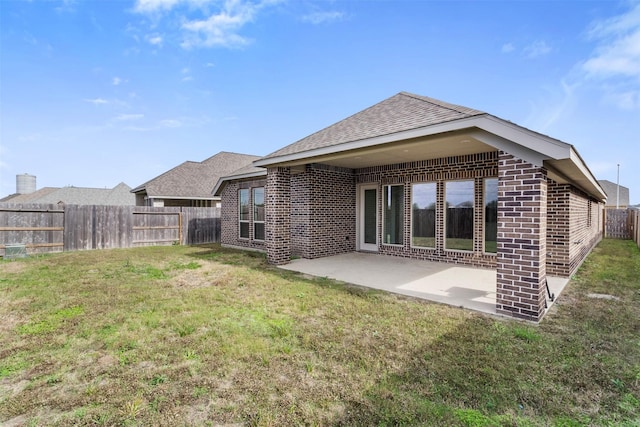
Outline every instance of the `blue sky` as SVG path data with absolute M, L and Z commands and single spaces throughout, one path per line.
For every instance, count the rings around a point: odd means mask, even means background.
M 187 160 L 201 161 L 220 151 L 265 155 L 403 90 L 479 109 L 574 145 L 597 178 L 614 181 L 620 163 L 620 183 L 630 188 L 632 203 L 640 203 L 640 1 L 414 1 L 216 0 L 44 1 L 0 0 L 0 197 L 15 192 L 15 174 L 28 173 L 37 176 L 37 186 L 113 187 L 122 181 L 134 187 Z

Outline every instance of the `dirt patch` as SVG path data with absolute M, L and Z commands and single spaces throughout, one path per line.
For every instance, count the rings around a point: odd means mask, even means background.
M 21 318 L 13 313 L 3 314 L 2 322 L 0 322 L 0 332 L 11 331 L 15 329 L 17 325 L 21 323 Z
M 15 427 L 27 425 L 28 418 L 24 415 L 20 415 L 20 416 L 4 421 L 3 426 L 6 427 Z
M 17 274 L 21 273 L 26 269 L 26 265 L 24 263 L 11 261 L 0 261 L 0 272 L 4 273 Z
M 177 288 L 201 288 L 213 286 L 221 286 L 225 285 L 229 282 L 233 268 L 232 266 L 210 263 L 206 263 L 199 268 L 192 270 L 184 270 L 177 274 L 172 280 L 173 286 Z
M 6 380 L 0 381 L 0 395 L 7 396 L 14 396 L 22 392 L 30 383 L 30 381 L 25 379 L 15 382 Z
M 619 297 L 607 294 L 591 293 L 590 293 L 586 295 L 588 296 L 586 297 L 597 299 L 609 300 L 613 300 L 617 301 L 621 299 Z

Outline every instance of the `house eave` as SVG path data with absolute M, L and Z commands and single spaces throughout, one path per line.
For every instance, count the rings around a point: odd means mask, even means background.
M 210 197 L 206 196 L 169 196 L 156 195 L 152 196 L 147 196 L 148 199 L 152 199 L 173 200 L 216 200 L 216 201 L 220 200 L 220 197 L 214 196 L 216 195 Z
M 247 179 L 259 177 L 266 177 L 267 173 L 266 168 L 264 170 L 235 175 L 223 177 L 220 178 L 213 189 L 212 194 L 219 197 L 225 185 L 230 181 L 242 180 Z
M 601 201 L 606 196 L 593 175 L 571 144 L 558 140 L 488 114 L 476 116 L 386 135 L 280 156 L 263 158 L 254 162 L 255 166 L 263 167 L 286 166 L 296 166 L 308 163 L 329 161 L 338 157 L 345 157 L 368 150 L 375 150 L 404 141 L 421 138 L 430 139 L 458 132 L 490 147 L 506 152 L 539 167 L 543 167 L 551 162 L 559 175 L 570 177 L 570 182 Z

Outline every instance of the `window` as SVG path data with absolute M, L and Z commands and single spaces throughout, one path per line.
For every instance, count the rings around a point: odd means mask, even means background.
M 265 218 L 264 195 L 264 187 L 260 187 L 258 188 L 253 188 L 253 210 L 254 232 L 254 240 L 265 240 Z
M 497 253 L 497 222 L 498 186 L 498 178 L 489 178 L 484 180 L 484 251 L 490 253 Z
M 436 214 L 436 183 L 421 183 L 412 185 L 412 239 L 411 244 L 415 247 L 424 247 L 435 248 Z
M 404 185 L 393 185 L 391 186 L 384 186 L 383 215 L 384 226 L 383 235 L 383 242 L 387 244 L 399 245 L 403 245 L 403 226 L 404 204 Z
M 445 248 L 450 249 L 473 251 L 474 219 L 474 181 L 470 180 L 468 181 L 452 181 L 446 182 L 445 193 L 446 199 L 446 231 Z
M 239 237 L 242 238 L 249 239 L 249 220 L 250 222 L 249 213 L 249 189 L 240 189 L 238 193 L 239 207 Z

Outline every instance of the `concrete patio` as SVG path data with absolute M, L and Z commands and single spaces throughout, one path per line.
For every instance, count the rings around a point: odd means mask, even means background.
M 354 252 L 334 256 L 314 259 L 296 259 L 280 268 L 315 276 L 326 277 L 349 283 L 465 308 L 485 313 L 496 314 L 496 270 L 484 269 L 446 263 L 422 261 L 376 254 Z M 547 276 L 550 291 L 558 297 L 570 279 Z M 549 307 L 553 304 L 549 301 Z

